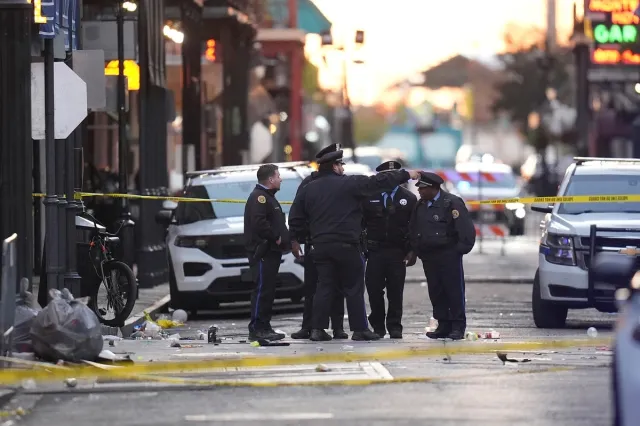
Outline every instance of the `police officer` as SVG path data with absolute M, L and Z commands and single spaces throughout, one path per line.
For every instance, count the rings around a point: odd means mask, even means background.
M 436 331 L 426 333 L 429 338 L 450 338 L 456 340 L 463 339 L 466 327 L 465 304 L 465 287 L 462 256 L 470 252 L 475 244 L 475 227 L 462 199 L 441 189 L 444 180 L 435 173 L 422 172 L 417 185 L 420 197 L 411 219 L 410 232 L 412 248 L 422 261 L 433 309 L 433 317 L 439 321 Z
M 352 340 L 378 340 L 379 336 L 369 330 L 364 300 L 364 260 L 360 245 L 360 237 L 362 230 L 362 216 L 361 203 L 364 198 L 383 191 L 388 191 L 411 178 L 416 179 L 419 174 L 414 171 L 395 170 L 370 177 L 360 176 L 344 176 L 343 150 L 339 150 L 324 155 L 318 159 L 320 177 L 308 184 L 295 200 L 290 211 L 289 222 L 295 229 L 301 229 L 308 223 L 312 243 L 311 252 L 318 271 L 319 282 L 313 305 L 312 329 L 310 340 L 321 341 L 331 340 L 331 336 L 324 330 L 328 327 L 329 315 L 336 292 L 341 291 L 346 296 L 350 328 L 353 332 Z
M 366 232 L 368 260 L 365 277 L 371 311 L 369 319 L 375 333 L 384 338 L 387 329 L 391 338 L 402 338 L 403 291 L 406 273 L 406 266 L 415 264 L 416 258 L 411 250 L 409 239 L 409 222 L 418 199 L 410 190 L 397 186 L 390 191 L 376 194 L 363 202 L 364 226 Z M 377 167 L 376 171 L 380 173 L 401 169 L 401 164 L 396 161 L 387 161 Z M 385 287 L 387 291 L 388 309 L 385 329 L 385 306 L 384 293 Z
M 297 229 L 293 226 L 290 226 L 290 232 L 292 240 L 292 249 L 295 256 L 300 258 L 300 245 L 298 241 L 304 242 L 304 276 L 305 298 L 302 325 L 300 330 L 291 334 L 291 338 L 296 339 L 309 339 L 311 335 L 311 325 L 314 296 L 317 288 L 318 274 L 312 255 L 310 251 L 311 243 L 309 236 L 308 222 L 304 229 Z M 344 295 L 340 292 L 336 292 L 331 308 L 331 325 L 334 339 L 347 339 L 348 335 L 344 330 Z M 308 184 L 321 176 L 319 172 L 314 171 L 302 181 L 297 191 L 296 200 L 300 193 Z M 331 144 L 317 153 L 316 160 L 322 157 L 326 154 L 340 150 L 340 144 Z
M 276 282 L 281 260 L 282 254 L 290 249 L 289 233 L 286 225 L 285 216 L 275 196 L 282 182 L 277 165 L 267 164 L 259 167 L 257 174 L 258 183 L 248 198 L 245 208 L 244 219 L 244 229 L 245 247 L 248 253 L 251 272 L 255 286 L 251 298 L 251 319 L 249 325 L 249 340 L 254 341 L 259 339 L 274 340 L 281 340 L 285 335 L 274 331 L 271 325 L 272 310 L 275 294 Z

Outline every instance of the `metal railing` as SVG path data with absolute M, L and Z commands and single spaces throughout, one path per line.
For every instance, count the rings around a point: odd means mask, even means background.
M 15 313 L 18 288 L 17 271 L 17 235 L 15 233 L 3 241 L 2 248 L 2 272 L 0 282 L 0 356 L 6 356 L 11 354 L 13 328 L 15 320 Z M 0 366 L 5 365 L 0 362 Z

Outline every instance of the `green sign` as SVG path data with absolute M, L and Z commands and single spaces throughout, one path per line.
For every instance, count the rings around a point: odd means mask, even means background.
M 632 43 L 636 43 L 638 39 L 638 31 L 636 25 L 619 25 L 615 24 L 611 25 L 603 24 L 598 24 L 593 30 L 594 37 L 597 43 L 602 44 Z

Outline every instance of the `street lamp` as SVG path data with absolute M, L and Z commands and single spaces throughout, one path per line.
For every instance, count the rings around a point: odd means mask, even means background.
M 346 44 L 339 45 L 335 45 L 333 38 L 330 32 L 326 32 L 321 35 L 321 45 L 324 47 L 332 46 L 337 50 L 343 52 L 342 59 L 342 66 L 343 70 L 342 77 L 342 102 L 343 108 L 340 114 L 341 130 L 340 135 L 342 144 L 347 147 L 352 148 L 353 152 L 353 161 L 357 163 L 357 158 L 355 152 L 355 144 L 353 132 L 353 117 L 348 89 L 348 63 L 350 50 Z M 359 50 L 364 44 L 364 30 L 356 30 L 354 40 L 355 50 Z M 359 58 L 351 59 L 352 63 L 363 64 L 363 60 Z
M 124 27 L 125 13 L 137 10 L 137 5 L 133 2 L 127 1 L 122 3 L 118 2 L 116 9 L 117 43 L 118 70 L 117 83 L 118 130 L 118 161 L 119 187 L 120 193 L 125 194 L 128 192 L 128 177 L 127 173 L 128 159 L 127 121 L 125 96 L 126 98 L 124 67 Z M 131 214 L 129 210 L 128 200 L 124 196 L 121 200 L 120 222 L 122 226 L 123 235 L 122 242 L 124 262 L 131 266 L 134 260 L 131 250 L 133 246 L 133 234 L 131 231 L 135 223 L 131 220 Z

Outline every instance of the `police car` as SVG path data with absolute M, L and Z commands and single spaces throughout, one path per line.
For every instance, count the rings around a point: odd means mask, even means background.
M 533 205 L 532 210 L 547 214 L 541 224 L 543 230 L 539 250 L 539 266 L 534 279 L 532 298 L 533 317 L 537 328 L 560 328 L 565 326 L 568 309 L 579 308 L 595 308 L 603 312 L 615 312 L 614 287 L 609 284 L 595 281 L 590 267 L 592 259 L 600 252 L 611 252 L 634 258 L 637 265 L 640 269 L 640 202 L 621 202 L 608 201 L 584 203 L 560 203 L 553 205 Z M 574 163 L 567 168 L 558 195 L 571 196 L 640 194 L 640 160 L 626 159 L 574 158 Z
M 614 422 L 614 426 L 629 426 L 636 425 L 640 416 L 640 407 L 637 403 L 637 397 L 640 393 L 640 330 L 640 274 L 637 270 L 637 265 L 632 258 L 614 253 L 603 252 L 596 255 L 593 270 L 593 274 L 596 281 L 608 283 L 616 288 L 616 301 L 620 308 L 620 312 L 615 329 L 615 339 L 613 347 L 612 379 Z
M 156 217 L 157 221 L 167 227 L 166 241 L 169 255 L 171 308 L 191 311 L 216 309 L 219 304 L 249 300 L 253 286 L 244 241 L 244 202 L 229 203 L 221 202 L 180 202 L 174 209 L 161 211 Z M 183 197 L 194 198 L 246 200 L 256 184 L 256 173 L 259 165 L 221 167 L 214 170 L 189 172 Z M 290 252 L 282 256 L 276 291 L 276 299 L 289 299 L 298 303 L 303 297 L 304 270 Z M 276 196 L 279 201 L 293 201 L 299 185 L 310 169 L 307 162 L 277 163 L 282 180 L 281 188 Z M 288 215 L 290 204 L 282 204 L 283 212 Z

